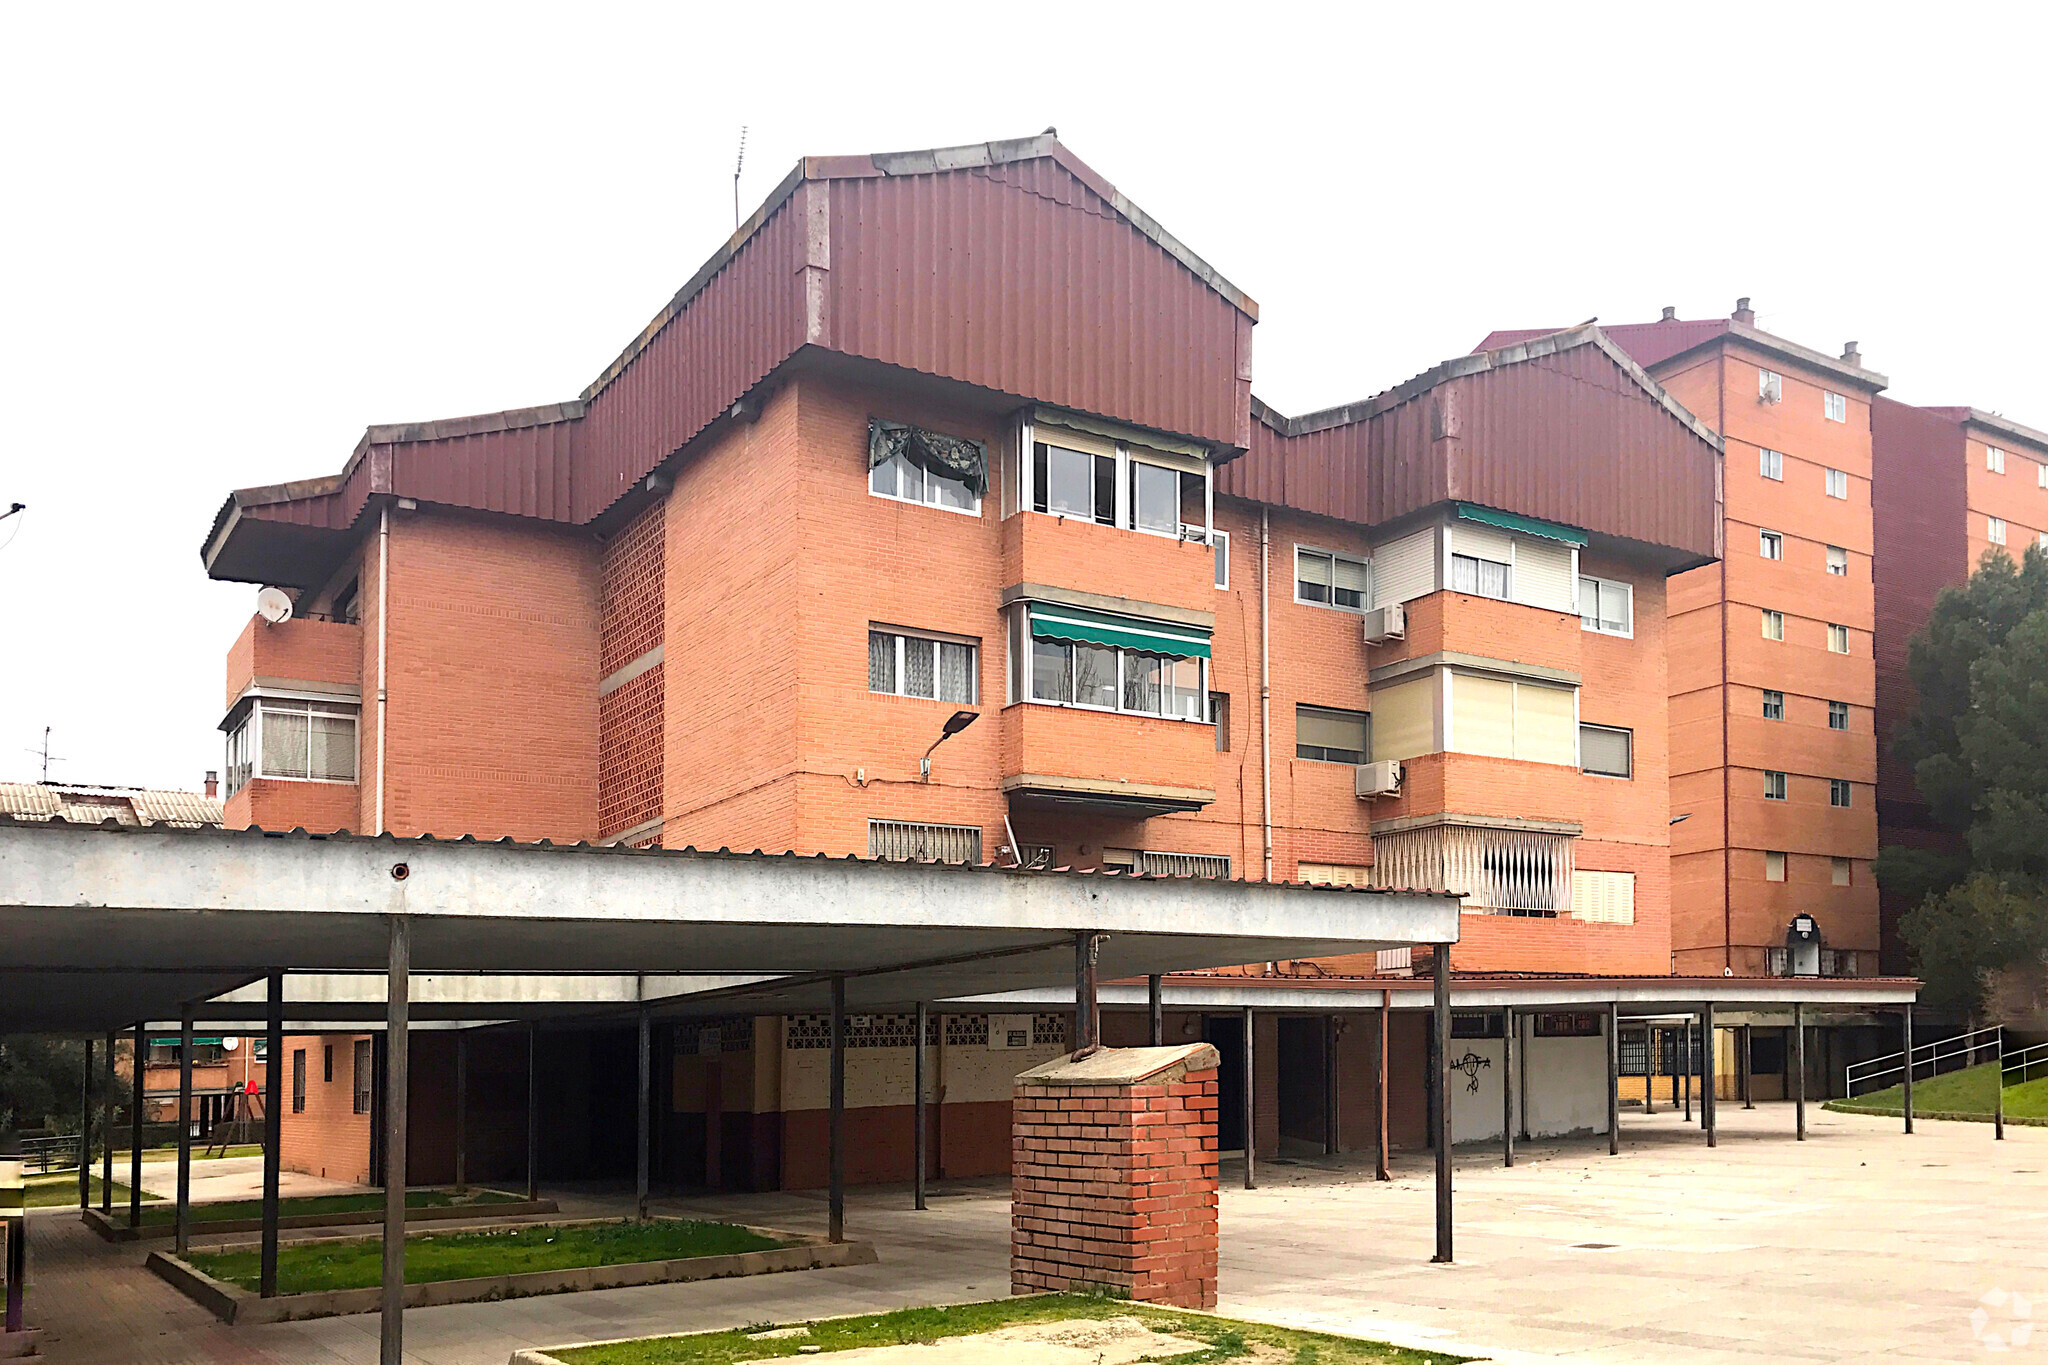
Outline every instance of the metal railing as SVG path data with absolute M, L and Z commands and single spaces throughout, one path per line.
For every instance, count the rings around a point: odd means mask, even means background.
M 2048 1050 L 2033 1047 L 2022 1053 L 2004 1054 L 2003 1025 L 1996 1025 L 1915 1046 L 1912 1050 L 1911 1075 L 1916 1082 L 1942 1073 L 1944 1069 L 1957 1070 L 2005 1058 L 2010 1068 L 2012 1056 L 2025 1056 L 2027 1052 L 2041 1052 L 2041 1056 L 2031 1064 L 2048 1068 Z M 1845 1069 L 1845 1096 L 1854 1098 L 1861 1083 L 1867 1090 L 1880 1089 L 1903 1082 L 1907 1068 L 1904 1051 L 1849 1064 Z
M 36 1174 L 77 1169 L 79 1153 L 79 1134 L 22 1139 L 20 1145 L 24 1172 Z
M 2048 1041 L 2015 1051 L 2002 1053 L 2002 1084 L 2007 1088 L 2021 1084 L 2038 1076 L 2048 1076 Z

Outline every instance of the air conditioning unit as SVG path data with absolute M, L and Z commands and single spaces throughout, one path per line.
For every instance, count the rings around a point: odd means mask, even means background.
M 989 1015 L 988 1020 L 988 1045 L 991 1050 L 1013 1050 L 1027 1048 L 1031 1045 L 1033 1030 L 1033 1016 L 1029 1014 L 1012 1015 Z
M 1403 777 L 1403 770 L 1400 761 L 1388 760 L 1358 765 L 1355 770 L 1355 789 L 1357 797 L 1364 798 L 1398 794 Z
M 1399 604 L 1390 604 L 1369 610 L 1363 614 L 1363 636 L 1366 644 L 1374 645 L 1403 639 L 1405 634 L 1405 608 Z

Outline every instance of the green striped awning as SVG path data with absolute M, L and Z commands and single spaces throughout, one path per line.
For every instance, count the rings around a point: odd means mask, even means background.
M 150 1043 L 154 1046 L 178 1046 L 182 1040 L 178 1034 L 151 1038 Z M 220 1045 L 223 1041 L 222 1036 L 195 1036 L 193 1042 L 195 1046 L 205 1046 Z
M 1589 537 L 1583 532 L 1561 525 L 1517 514 L 1461 503 L 1457 505 L 1457 518 L 1493 526 L 1505 530 L 1543 537 L 1576 546 L 1585 546 Z
M 1034 602 L 1030 608 L 1030 631 L 1035 638 L 1094 644 L 1144 651 L 1178 658 L 1210 658 L 1210 633 L 1207 629 L 1154 621 L 1059 605 Z

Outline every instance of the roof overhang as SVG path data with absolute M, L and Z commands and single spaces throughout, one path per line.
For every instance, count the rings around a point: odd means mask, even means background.
M 1887 376 L 1757 329 L 1753 326 L 1730 320 L 1724 330 L 1690 347 L 1657 361 L 1652 369 L 1667 373 L 1706 352 L 1730 342 L 1738 343 L 1769 357 L 1821 373 L 1870 397 L 1891 385 Z
M 1543 978 L 1453 978 L 1451 1000 L 1454 1009 L 1526 1008 L 1564 1011 L 1615 1006 L 1624 1018 L 1662 1017 L 1686 1013 L 1710 1003 L 1718 1010 L 1776 1014 L 1796 1005 L 1846 1010 L 1896 1008 L 1916 1001 L 1921 983 L 1912 979 L 1789 977 L 1756 978 L 1588 977 Z M 1216 976 L 1172 976 L 1161 985 L 1164 1006 L 1176 1010 L 1239 1010 L 1245 1008 L 1304 1013 L 1390 1008 L 1420 1010 L 1433 1007 L 1433 987 L 1427 977 L 1396 979 Z M 1071 1009 L 1072 987 L 1057 987 L 982 997 L 956 1003 L 991 1009 Z M 1145 1008 L 1149 999 L 1143 982 L 1113 982 L 1099 988 L 1104 1008 Z
M 764 975 L 775 981 L 707 989 L 673 1001 L 698 1013 L 813 1011 L 826 1007 L 833 977 L 843 977 L 850 1005 L 871 1009 L 1050 985 L 1071 977 L 1076 934 L 1104 933 L 1099 970 L 1122 977 L 1457 940 L 1459 902 L 1446 894 L 806 857 L 415 839 L 0 821 L 1 1032 L 100 1032 L 176 1015 L 186 1002 L 210 999 L 276 970 L 358 972 L 382 970 L 393 917 L 410 921 L 413 968 L 421 973 Z
M 1200 810 L 1216 800 L 1215 790 L 1032 774 L 1021 774 L 1003 779 L 1002 789 L 1007 798 L 1018 804 L 1129 818 L 1139 818 Z
M 1974 408 L 1966 408 L 1962 419 L 1965 426 L 1972 426 L 2002 439 L 2028 445 L 2037 453 L 2048 454 L 2048 434 L 2012 421 L 1997 414 Z

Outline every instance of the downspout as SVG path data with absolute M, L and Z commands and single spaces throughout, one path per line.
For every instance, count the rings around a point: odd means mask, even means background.
M 1723 446 L 1717 470 L 1717 525 L 1720 543 L 1720 694 L 1723 789 L 1723 846 L 1724 972 L 1732 970 L 1732 762 L 1729 708 L 1731 704 L 1729 668 L 1730 653 L 1725 488 L 1726 404 L 1727 369 L 1725 349 L 1721 356 L 1719 383 L 1717 387 L 1717 421 Z
M 1272 776 L 1270 730 L 1270 660 L 1269 637 L 1270 607 L 1269 594 L 1270 544 L 1269 509 L 1262 506 L 1260 528 L 1261 720 L 1262 774 L 1262 831 L 1263 881 L 1272 882 L 1274 874 L 1272 804 Z
M 376 738 L 373 835 L 386 833 L 385 816 L 386 724 L 388 693 L 386 678 L 388 619 L 389 505 L 387 501 L 381 508 L 378 535 L 377 655 Z

